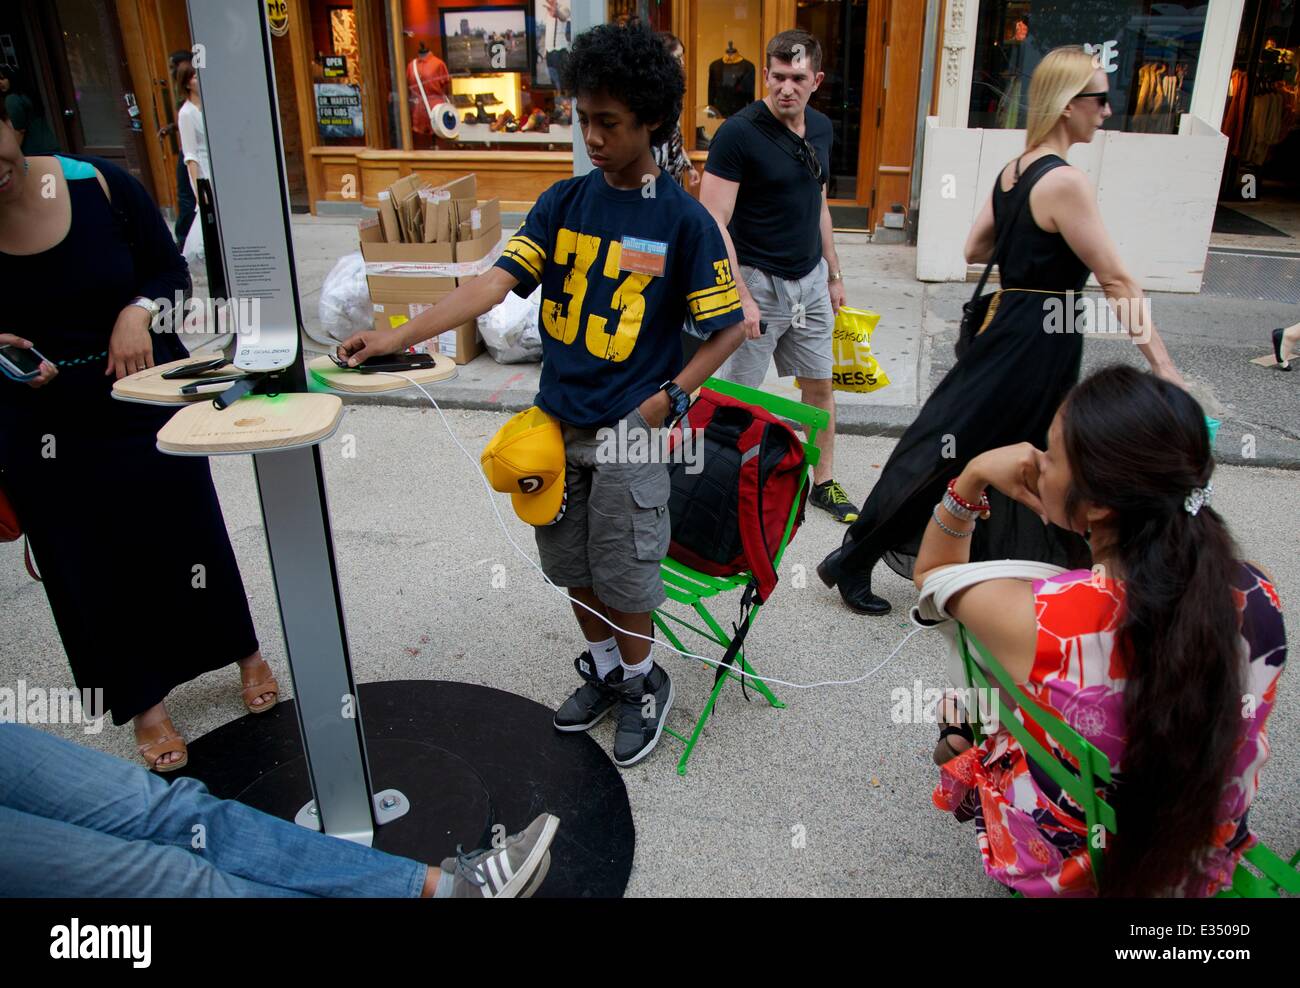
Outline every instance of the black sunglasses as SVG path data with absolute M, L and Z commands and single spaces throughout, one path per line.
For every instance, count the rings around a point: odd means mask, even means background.
M 798 138 L 800 146 L 795 155 L 809 170 L 814 180 L 820 183 L 822 176 L 822 169 L 819 158 L 814 147 L 805 138 Z
M 1108 105 L 1109 95 L 1108 91 L 1081 93 L 1074 98 L 1097 98 L 1099 105 L 1102 109 Z

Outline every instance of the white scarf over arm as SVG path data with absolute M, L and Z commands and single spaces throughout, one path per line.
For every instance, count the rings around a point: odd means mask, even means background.
M 1039 562 L 1011 559 L 950 565 L 929 575 L 923 583 L 918 602 L 909 613 L 913 623 L 922 628 L 938 628 L 948 640 L 949 648 L 946 665 L 953 686 L 971 687 L 960 654 L 957 638 L 957 621 L 947 609 L 948 603 L 956 594 L 977 584 L 994 579 L 1018 579 L 1030 581 L 1050 578 L 1067 571 L 1062 567 Z

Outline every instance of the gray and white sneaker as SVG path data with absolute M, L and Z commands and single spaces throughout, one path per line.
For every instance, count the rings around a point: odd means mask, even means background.
M 590 652 L 586 650 L 573 661 L 579 675 L 585 681 L 561 706 L 553 719 L 553 725 L 558 730 L 566 732 L 586 731 L 601 720 L 617 703 L 619 698 L 599 676 Z
M 619 701 L 618 724 L 614 740 L 613 761 L 622 768 L 632 765 L 646 757 L 656 745 L 664 728 L 673 700 L 673 687 L 668 672 L 654 662 L 649 672 L 625 681 L 623 666 L 616 667 L 605 680 L 608 686 L 617 693 Z
M 549 848 L 558 829 L 560 819 L 550 814 L 541 814 L 524 831 L 506 838 L 501 847 L 484 849 L 466 854 L 459 850 L 456 857 L 445 859 L 439 867 L 454 877 L 450 898 L 530 897 L 544 881 L 550 862 Z

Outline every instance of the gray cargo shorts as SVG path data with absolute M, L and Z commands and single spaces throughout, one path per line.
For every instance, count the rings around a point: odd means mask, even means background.
M 605 430 L 584 429 L 561 423 L 566 449 L 566 509 L 559 523 L 535 528 L 542 569 L 555 585 L 565 588 L 591 588 L 604 605 L 628 613 L 649 613 L 666 600 L 659 565 L 668 552 L 670 537 L 669 501 L 670 479 L 665 462 L 638 463 L 621 454 Z M 657 430 L 645 437 L 648 425 L 636 408 L 623 417 L 628 438 L 644 437 L 655 450 Z M 608 432 L 618 434 L 617 425 Z
M 742 278 L 759 308 L 767 332 L 755 339 L 746 339 L 719 371 L 720 378 L 751 387 L 760 387 L 766 375 L 769 361 L 774 358 L 778 374 L 783 377 L 794 376 L 810 380 L 828 380 L 832 378 L 834 317 L 827 281 L 828 267 L 824 257 L 816 267 L 801 279 L 784 279 L 745 265 L 740 266 Z

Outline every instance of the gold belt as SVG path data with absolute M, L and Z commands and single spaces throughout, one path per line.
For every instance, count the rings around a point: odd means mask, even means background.
M 984 319 L 975 336 L 981 335 L 991 322 L 999 306 L 1001 295 L 1005 292 L 1026 292 L 1057 295 L 1065 294 L 1067 290 L 1042 290 L 1023 288 L 998 288 L 991 300 Z

